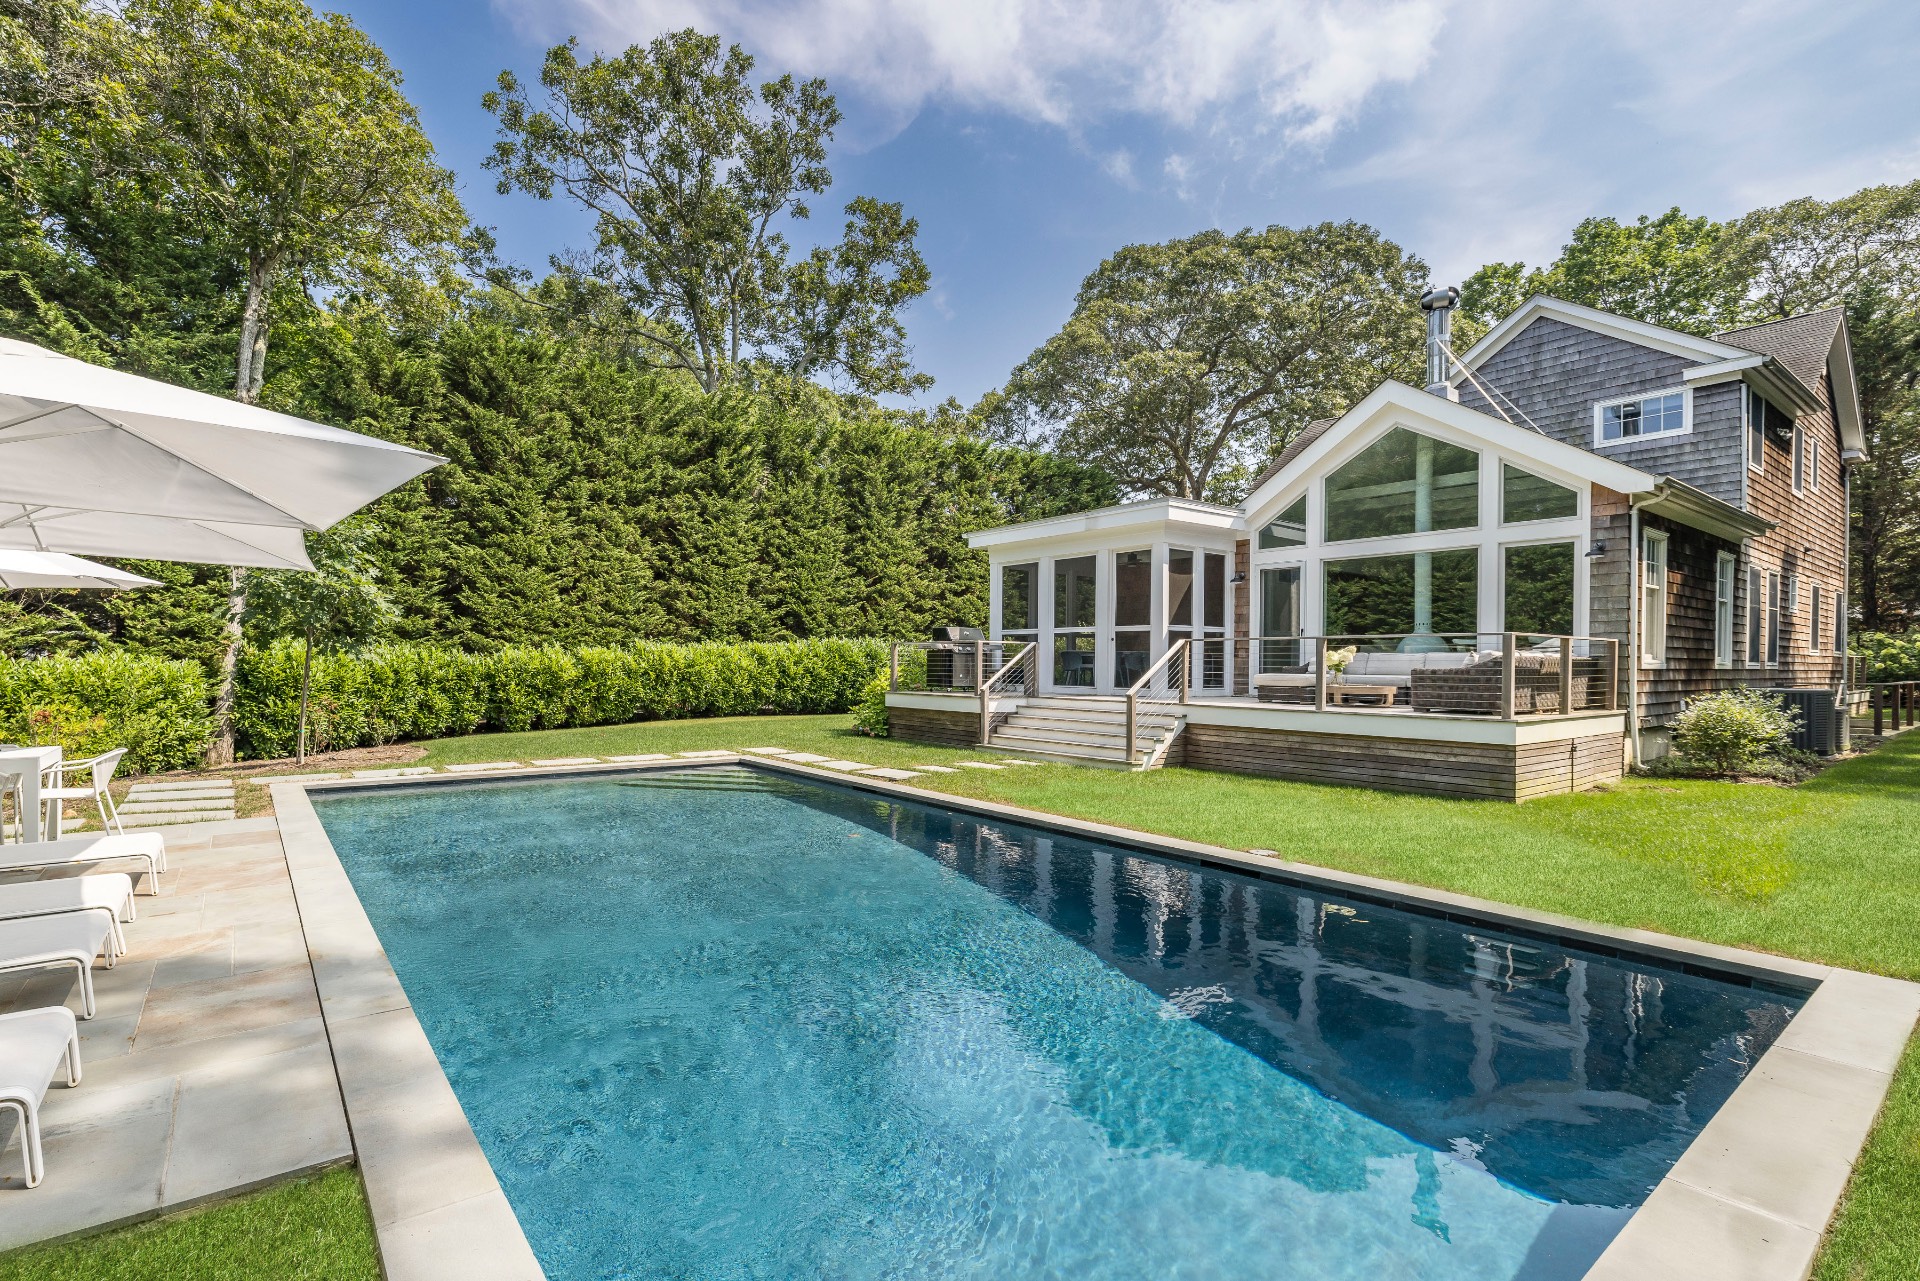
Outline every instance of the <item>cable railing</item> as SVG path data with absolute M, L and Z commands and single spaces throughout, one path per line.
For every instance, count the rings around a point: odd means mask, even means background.
M 889 655 L 889 689 L 894 692 L 977 693 L 984 681 L 991 681 L 1018 655 L 1035 647 L 1031 641 L 928 641 L 892 643 Z M 1031 684 L 1019 692 L 1031 691 Z
M 1206 638 L 1193 643 L 1198 652 L 1191 697 L 1253 697 L 1264 703 L 1310 706 L 1316 710 L 1386 709 L 1429 714 L 1493 716 L 1501 719 L 1615 709 L 1618 705 L 1619 641 L 1539 632 L 1384 634 L 1242 638 Z
M 1038 686 L 1038 644 L 1034 642 L 1010 642 L 1000 646 L 1003 651 L 1001 665 L 979 683 L 980 742 L 985 743 L 991 738 L 993 726 L 992 701 L 995 693 L 1020 694 L 1037 692 Z M 1016 647 L 1006 653 L 1008 645 Z
M 1159 706 L 1186 703 L 1190 687 L 1188 655 L 1191 642 L 1181 638 L 1168 646 L 1166 652 L 1126 691 L 1125 724 L 1125 750 L 1129 764 L 1151 764 L 1153 755 L 1165 749 L 1165 735 L 1141 754 L 1137 743 L 1143 704 L 1149 711 Z

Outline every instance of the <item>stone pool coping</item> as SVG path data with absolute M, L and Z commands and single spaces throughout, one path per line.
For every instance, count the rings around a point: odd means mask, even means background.
M 351 791 L 743 765 L 1024 825 L 1063 830 L 1111 844 L 1606 953 L 1626 952 L 1713 977 L 1770 983 L 1808 994 L 1804 1006 L 1587 1273 L 1585 1281 L 1644 1281 L 1646 1277 L 1685 1276 L 1691 1281 L 1804 1281 L 1887 1092 L 1920 1008 L 1919 984 L 1653 932 L 1612 927 L 1453 893 L 1284 860 L 1271 852 L 1234 850 L 754 755 L 730 755 L 640 763 L 521 768 L 471 775 L 276 783 L 274 799 L 356 1148 L 389 1281 L 450 1275 L 507 1281 L 543 1275 L 307 796 L 308 791 Z

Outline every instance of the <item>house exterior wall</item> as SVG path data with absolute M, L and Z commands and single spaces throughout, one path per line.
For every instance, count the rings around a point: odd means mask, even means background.
M 1838 431 L 1831 409 L 1831 378 L 1823 378 L 1818 390 L 1823 407 L 1801 414 L 1796 422 L 1808 438 L 1819 440 L 1819 485 L 1796 495 L 1792 487 L 1792 450 L 1769 438 L 1764 445 L 1764 468 L 1747 473 L 1748 509 L 1778 524 L 1778 528 L 1749 542 L 1747 563 L 1796 577 L 1797 609 L 1784 616 L 1780 664 L 1747 672 L 1749 683 L 1788 686 L 1830 686 L 1838 684 L 1842 663 L 1833 652 L 1834 594 L 1847 591 L 1847 492 Z M 1825 603 L 1818 649 L 1812 645 L 1810 597 L 1814 585 L 1822 587 Z
M 1700 363 L 1544 316 L 1534 319 L 1475 370 L 1475 377 L 1511 402 L 1550 437 L 1656 474 L 1671 476 L 1732 504 L 1742 502 L 1742 415 L 1739 382 L 1731 382 L 1693 389 L 1692 432 L 1670 437 L 1655 436 L 1596 447 L 1594 415 L 1595 402 L 1681 387 L 1683 370 Z M 1462 405 L 1496 416 L 1501 413 L 1469 379 L 1458 389 Z

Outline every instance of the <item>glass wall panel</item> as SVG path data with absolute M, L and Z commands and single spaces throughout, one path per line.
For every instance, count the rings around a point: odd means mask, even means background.
M 1167 619 L 1169 629 L 1187 628 L 1192 625 L 1194 555 L 1191 551 L 1175 549 L 1169 555 Z
M 1088 556 L 1054 561 L 1054 626 L 1059 627 L 1090 627 L 1095 625 L 1095 557 Z
M 1002 566 L 1001 632 L 1030 630 L 1038 626 L 1038 621 L 1034 590 L 1038 569 L 1036 564 Z
M 1573 633 L 1575 550 L 1573 542 L 1507 548 L 1505 552 L 1504 577 L 1504 629 L 1515 632 L 1566 635 Z
M 1151 552 L 1146 550 L 1115 553 L 1115 596 L 1113 624 L 1120 627 L 1149 625 L 1151 621 Z
M 1061 687 L 1092 687 L 1095 683 L 1095 637 L 1089 633 L 1055 633 L 1054 642 L 1054 685 Z
M 1474 451 L 1396 427 L 1325 480 L 1325 538 L 1334 541 L 1473 527 L 1478 523 L 1478 456 Z
M 1472 549 L 1361 558 L 1325 562 L 1326 633 L 1330 636 L 1391 635 L 1428 632 L 1471 633 L 1477 629 L 1478 554 Z
M 1262 673 L 1278 671 L 1302 663 L 1302 646 L 1298 638 L 1300 630 L 1301 567 L 1291 566 L 1261 570 L 1261 621 L 1256 670 Z
M 1263 549 L 1293 547 L 1305 545 L 1306 499 L 1304 495 L 1285 509 L 1271 522 L 1259 530 L 1258 546 Z
M 1571 517 L 1578 514 L 1578 494 L 1574 491 L 1503 462 L 1503 521 L 1509 523 Z
M 1124 691 L 1145 675 L 1151 663 L 1150 642 L 1151 633 L 1145 630 L 1118 631 L 1115 635 L 1113 681 L 1116 689 Z

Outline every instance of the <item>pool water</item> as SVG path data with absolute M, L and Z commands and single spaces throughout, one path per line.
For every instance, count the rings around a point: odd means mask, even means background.
M 1221 1278 L 1305 1281 L 1553 1281 L 1581 1274 L 1791 1018 L 1797 998 L 1086 842 L 1079 838 L 752 770 L 715 770 L 315 794 L 315 804 L 535 1252 L 554 1281 L 594 1278 Z

